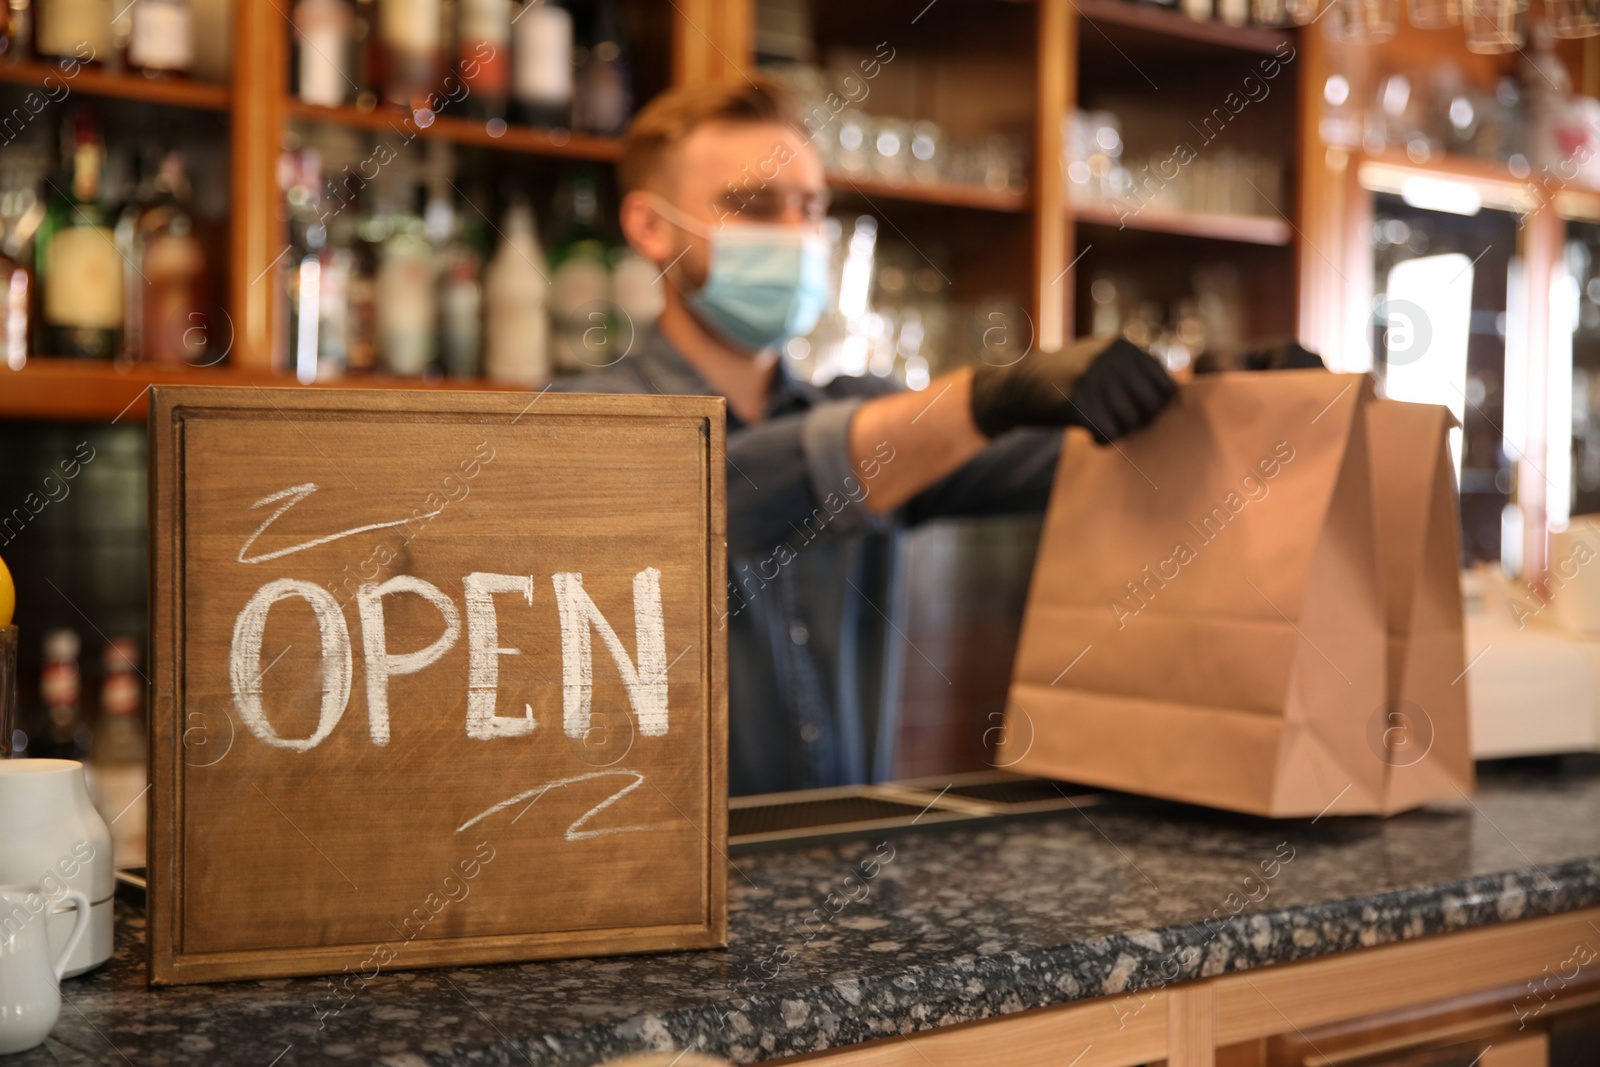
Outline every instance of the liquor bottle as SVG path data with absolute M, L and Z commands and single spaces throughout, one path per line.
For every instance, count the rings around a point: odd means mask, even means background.
M 333 107 L 344 104 L 352 84 L 351 69 L 356 21 L 355 12 L 350 0 L 299 0 L 294 9 L 294 24 L 297 46 L 295 52 L 295 87 L 299 99 L 310 104 Z
M 570 127 L 573 97 L 573 53 L 574 29 L 572 14 L 555 0 L 526 0 L 514 23 L 512 91 L 515 99 L 517 120 L 528 125 L 551 128 Z
M 203 297 L 206 273 L 205 249 L 196 231 L 190 207 L 190 186 L 181 154 L 170 150 L 162 156 L 152 182 L 152 192 L 139 208 L 134 235 L 136 261 L 139 265 L 138 288 L 127 297 L 140 324 L 138 358 L 165 365 L 204 365 L 207 336 Z
M 339 212 L 329 225 L 327 243 L 320 257 L 320 292 L 318 304 L 319 319 L 316 380 L 323 380 L 340 377 L 349 369 L 353 329 L 352 312 L 352 291 L 357 269 L 357 253 L 355 247 L 355 220 L 349 212 Z
M 599 229 L 599 204 L 595 173 L 586 167 L 573 170 L 557 195 L 557 212 L 563 226 L 551 252 L 550 305 L 554 331 L 552 356 L 555 368 L 562 372 L 583 372 L 613 363 L 607 343 L 614 328 L 608 246 Z
M 27 361 L 32 282 L 31 274 L 19 256 L 12 255 L 9 246 L 0 246 L 0 365 L 12 370 L 21 370 Z
M 91 749 L 92 734 L 81 713 L 81 677 L 78 660 L 81 644 L 78 634 L 69 628 L 48 631 L 44 638 L 40 688 L 42 704 L 46 714 L 45 729 L 34 753 L 39 756 L 83 760 Z
M 360 110 L 369 111 L 376 107 L 382 69 L 379 52 L 377 0 L 356 0 L 353 39 L 353 60 L 355 67 L 356 105 Z
M 128 67 L 149 77 L 168 77 L 187 76 L 194 64 L 193 15 L 190 0 L 138 0 L 130 9 L 131 24 L 127 55 Z
M 44 183 L 46 147 L 36 138 L 30 143 L 14 143 L 7 148 L 4 164 L 0 164 L 0 365 L 15 370 L 20 370 L 27 360 L 34 321 L 33 239 L 45 216 L 45 204 L 37 194 L 47 188 Z
M 143 865 L 145 861 L 147 818 L 143 800 L 148 781 L 146 762 L 146 733 L 141 708 L 142 680 L 137 671 L 138 643 L 129 637 L 109 641 L 104 651 L 99 728 L 94 733 L 92 756 L 86 767 L 92 799 L 111 832 L 114 864 L 118 866 Z
M 577 128 L 604 135 L 619 135 L 626 125 L 632 113 L 632 77 L 614 0 L 599 0 L 594 10 L 594 24 L 586 59 L 577 77 L 574 124 Z
M 349 340 L 347 354 L 347 370 L 353 374 L 372 373 L 378 366 L 377 333 L 377 280 L 383 244 L 389 233 L 389 218 L 377 210 L 378 192 L 383 186 L 379 185 L 363 195 L 361 203 L 362 210 L 356 228 L 353 265 L 349 294 Z
M 511 67 L 511 0 L 461 0 L 459 30 L 457 35 L 456 68 L 461 81 L 469 92 L 461 106 L 466 114 L 483 119 L 505 118 L 510 87 Z
M 533 213 L 525 201 L 514 201 L 505 215 L 503 242 L 487 268 L 485 280 L 484 373 L 489 379 L 529 386 L 548 380 L 551 374 L 547 348 L 546 280 L 544 257 L 535 233 Z
M 111 359 L 116 356 L 123 311 L 122 263 L 100 198 L 104 148 L 92 112 L 82 108 L 72 117 L 70 142 L 64 146 L 63 155 L 70 163 L 66 190 L 50 206 L 36 238 L 36 275 L 43 292 L 41 316 L 46 349 L 51 355 L 85 358 Z
M 157 166 L 151 149 L 143 147 L 134 153 L 132 164 L 133 195 L 128 199 L 116 221 L 113 234 L 122 269 L 122 318 L 119 355 L 124 359 L 135 361 L 141 358 L 143 351 L 142 285 L 141 265 L 142 253 L 137 240 L 137 223 L 144 206 L 154 200 L 154 177 Z
M 376 284 L 377 341 L 380 364 L 386 372 L 406 376 L 420 376 L 430 369 L 435 360 L 436 312 L 433 248 L 425 238 L 422 215 L 426 210 L 428 195 L 425 185 L 416 187 L 415 212 L 399 214 L 392 219 L 390 235 L 383 245 Z
M 34 51 L 42 58 L 70 57 L 84 63 L 108 61 L 113 52 L 112 20 L 113 12 L 111 0 L 35 0 Z
M 637 336 L 655 323 L 664 305 L 664 295 L 661 271 L 652 262 L 625 246 L 613 252 L 612 284 L 614 312 L 619 320 L 620 342 L 626 349 L 628 339 Z
M 28 60 L 34 51 L 35 11 L 32 0 L 10 0 L 7 5 L 4 51 L 0 56 L 0 62 L 20 62 Z
M 440 0 L 378 0 L 378 62 L 383 95 L 392 103 L 414 110 L 425 107 L 427 95 L 438 87 L 442 73 L 442 16 Z
M 457 204 L 450 235 L 440 254 L 439 311 L 439 351 L 444 372 L 454 378 L 477 378 L 481 371 L 482 341 L 483 290 L 481 276 L 480 229 L 476 224 L 477 214 L 468 206 Z
M 287 296 L 288 328 L 286 332 L 288 362 L 298 380 L 308 384 L 319 377 L 321 271 L 326 229 L 321 220 L 320 199 L 324 184 L 320 153 L 316 149 L 307 148 L 284 154 L 280 164 L 286 194 L 288 254 L 283 257 L 283 291 Z
M 215 83 L 227 82 L 232 72 L 233 8 L 236 0 L 191 0 L 194 49 L 194 61 L 190 76 L 198 80 Z

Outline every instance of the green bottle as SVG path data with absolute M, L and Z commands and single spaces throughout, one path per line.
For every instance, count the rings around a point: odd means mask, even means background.
M 37 276 L 42 292 L 42 355 L 111 360 L 119 353 L 119 332 L 123 321 L 123 265 L 115 241 L 112 221 L 100 202 L 105 150 L 93 113 L 82 108 L 73 115 L 62 151 L 65 173 L 61 181 L 53 183 L 53 198 L 36 238 Z

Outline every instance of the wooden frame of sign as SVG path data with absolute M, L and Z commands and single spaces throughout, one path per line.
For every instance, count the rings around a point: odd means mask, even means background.
M 150 980 L 154 985 L 341 972 L 348 987 L 389 969 L 724 946 L 726 942 L 725 408 L 721 398 L 186 387 L 157 387 L 150 398 L 151 684 Z

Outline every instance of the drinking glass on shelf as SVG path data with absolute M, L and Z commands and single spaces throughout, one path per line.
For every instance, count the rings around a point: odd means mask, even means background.
M 1275 27 L 1288 25 L 1291 21 L 1289 0 L 1252 0 L 1252 19 L 1256 24 Z
M 0 626 L 0 759 L 10 758 L 13 741 L 13 732 L 16 728 L 18 701 L 17 668 L 18 640 L 19 629 L 14 625 Z
M 1214 15 L 1216 20 L 1226 25 L 1237 27 L 1248 24 L 1251 6 L 1250 0 L 1216 0 Z
M 900 119 L 889 117 L 877 118 L 869 127 L 872 146 L 870 155 L 871 167 L 876 176 L 890 182 L 905 182 L 909 172 L 911 135 L 910 124 Z
M 1566 39 L 1582 38 L 1600 35 L 1600 3 L 1595 0 L 1546 0 L 1546 25 L 1554 37 Z
M 1188 180 L 1183 189 L 1183 206 L 1194 212 L 1215 212 L 1216 187 L 1217 183 L 1216 162 L 1212 155 L 1203 154 L 1196 157 L 1182 173 L 1188 175 Z
M 1520 6 L 1517 0 L 1464 0 L 1464 26 L 1467 50 L 1481 54 L 1503 54 L 1519 50 L 1525 42 L 1518 21 Z
M 981 164 L 981 184 L 994 191 L 1019 190 L 1026 188 L 1027 183 L 1026 166 L 1026 151 L 1020 138 L 1002 134 L 991 134 L 982 139 L 979 149 Z
M 1295 24 L 1306 25 L 1316 21 L 1321 15 L 1325 5 L 1331 0 L 1288 0 L 1287 9 L 1290 17 Z
M 1333 33 L 1345 42 L 1355 44 L 1378 44 L 1392 39 L 1396 31 L 1399 15 L 1399 0 L 1334 0 Z
M 1436 29 L 1458 25 L 1461 20 L 1461 0 L 1407 0 L 1407 14 L 1411 24 L 1420 29 Z
M 946 153 L 942 131 L 935 123 L 923 119 L 912 124 L 910 132 L 910 176 L 915 182 L 932 183 L 940 180 L 946 161 Z
M 1257 188 L 1254 192 L 1254 204 L 1252 213 L 1268 216 L 1274 216 L 1282 214 L 1279 204 L 1282 199 L 1283 177 L 1283 170 L 1279 161 L 1268 157 L 1257 157 Z
M 861 112 L 854 109 L 842 111 L 838 118 L 838 147 L 837 164 L 840 171 L 849 176 L 863 176 L 869 171 L 870 159 L 873 148 L 870 143 L 872 124 L 869 118 Z

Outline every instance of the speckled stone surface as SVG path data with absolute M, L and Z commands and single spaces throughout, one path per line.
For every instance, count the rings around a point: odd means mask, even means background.
M 66 982 L 63 1016 L 46 1047 L 3 1061 L 6 1067 L 94 1063 L 284 1067 L 315 1063 L 391 1065 L 504 1064 L 565 1067 L 642 1049 L 697 1048 L 747 1063 L 1054 1004 L 1439 933 L 1600 905 L 1600 764 L 1574 760 L 1564 765 L 1485 773 L 1472 800 L 1392 818 L 1272 822 L 1138 800 L 1049 816 L 1008 820 L 978 829 L 916 831 L 896 837 L 738 857 L 731 876 L 731 945 L 727 951 L 379 974 L 339 1009 L 326 980 L 300 979 L 152 990 L 145 985 L 142 911 L 120 904 L 117 957 L 99 972 Z M 1118 1010 L 1137 1011 L 1138 998 L 1124 995 Z

